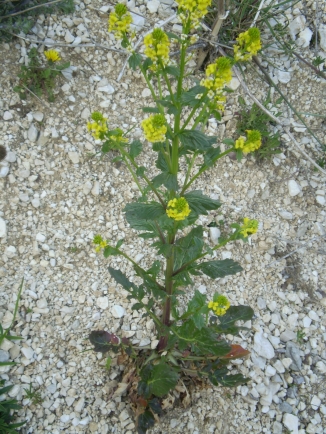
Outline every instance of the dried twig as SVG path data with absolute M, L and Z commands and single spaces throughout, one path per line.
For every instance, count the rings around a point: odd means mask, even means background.
M 253 21 L 251 25 L 250 26 L 250 27 L 254 27 L 259 16 L 262 8 L 264 4 L 265 0 L 261 0 L 261 2 L 258 9 Z
M 310 243 L 322 239 L 320 238 L 325 238 L 325 236 L 321 236 L 319 237 L 315 237 L 309 240 L 294 250 L 285 255 L 279 259 L 272 262 L 265 267 L 268 268 L 277 263 L 281 262 L 282 260 L 287 258 L 291 256 L 298 251 L 305 247 Z

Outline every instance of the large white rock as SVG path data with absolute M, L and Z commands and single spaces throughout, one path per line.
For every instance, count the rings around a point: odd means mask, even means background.
M 114 89 L 109 83 L 108 85 L 100 87 L 98 87 L 98 91 L 103 92 L 109 94 L 113 94 L 115 90 Z
M 262 332 L 257 332 L 254 337 L 254 344 L 253 348 L 259 356 L 260 356 L 266 359 L 271 359 L 275 356 L 275 352 L 270 342 L 264 337 Z
M 157 0 L 150 0 L 152 1 L 148 1 L 147 5 L 147 9 L 148 9 L 150 13 L 156 13 L 160 5 L 160 2 Z
M 32 142 L 36 142 L 38 135 L 38 130 L 32 123 L 28 131 L 27 136 L 28 134 L 28 139 Z
M 298 183 L 294 180 L 289 180 L 288 183 L 289 195 L 293 197 L 297 195 L 301 192 L 301 189 Z
M 302 15 L 297 15 L 289 25 L 288 27 L 290 35 L 293 40 L 295 40 L 297 34 L 305 29 L 305 25 L 306 21 L 305 17 Z
M 219 228 L 215 227 L 210 227 L 209 229 L 210 233 L 210 237 L 211 239 L 214 244 L 218 244 L 219 238 L 221 236 L 221 232 Z
M 89 120 L 89 119 L 91 115 L 91 113 L 88 107 L 85 107 L 81 113 L 81 117 L 82 119 Z
M 308 27 L 299 33 L 299 37 L 296 42 L 297 45 L 302 47 L 305 48 L 309 46 L 313 33 Z
M 78 152 L 76 152 L 70 151 L 72 152 L 68 152 L 68 155 L 73 164 L 78 164 L 79 162 L 79 156 Z
M 0 216 L 0 238 L 4 238 L 6 236 L 7 230 L 5 219 L 4 221 Z
M 326 53 L 326 25 L 324 24 L 319 24 L 319 30 L 320 42 L 320 46 Z
M 284 426 L 288 429 L 291 434 L 298 434 L 298 429 L 299 421 L 298 417 L 292 414 L 286 413 L 285 413 L 283 417 L 283 422 Z
M 5 111 L 3 115 L 3 119 L 6 121 L 7 120 L 11 120 L 13 117 L 12 113 L 9 111 Z
M 114 305 L 111 311 L 113 316 L 116 318 L 122 318 L 125 314 L 125 310 L 122 306 L 118 305 Z
M 277 78 L 279 82 L 287 84 L 285 83 L 287 83 L 291 80 L 291 76 L 290 72 L 284 71 L 277 69 L 275 69 L 274 73 Z
M 99 297 L 96 302 L 97 306 L 102 309 L 107 309 L 109 304 L 109 301 L 107 297 Z
M 140 30 L 144 27 L 145 23 L 145 18 L 139 15 L 140 14 L 136 14 L 132 12 L 131 11 L 132 21 L 133 19 L 131 26 L 129 27 L 133 30 L 139 31 Z

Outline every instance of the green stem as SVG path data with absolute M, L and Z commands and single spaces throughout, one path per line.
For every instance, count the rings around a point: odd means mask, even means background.
M 202 166 L 200 170 L 192 177 L 188 183 L 184 185 L 180 194 L 181 197 L 189 187 L 200 175 L 214 164 L 215 164 L 216 161 L 229 153 L 236 150 L 235 149 L 233 146 L 232 148 L 231 148 L 220 154 L 212 160 L 210 166 Z
M 191 171 L 191 170 L 193 166 L 195 161 L 198 154 L 199 153 L 195 152 L 194 153 L 190 162 L 188 165 L 188 167 L 184 183 L 183 187 L 187 184 Z
M 136 174 L 133 170 L 127 159 L 123 156 L 124 161 L 135 182 L 136 183 L 139 190 L 142 195 L 144 194 L 143 190 L 139 182 Z

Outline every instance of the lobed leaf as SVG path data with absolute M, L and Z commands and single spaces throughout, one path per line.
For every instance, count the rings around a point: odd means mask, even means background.
M 207 196 L 203 195 L 201 190 L 195 190 L 185 194 L 184 196 L 189 204 L 190 207 L 193 212 L 198 215 L 202 214 L 207 215 L 207 211 L 209 210 L 213 210 L 218 209 L 221 205 L 220 201 L 214 200 L 212 199 Z
M 233 275 L 243 270 L 243 268 L 236 262 L 231 259 L 226 259 L 224 260 L 218 260 L 203 262 L 194 266 L 192 269 L 199 270 L 205 274 L 213 279 L 221 278 L 229 275 Z M 192 272 L 192 270 L 189 271 Z

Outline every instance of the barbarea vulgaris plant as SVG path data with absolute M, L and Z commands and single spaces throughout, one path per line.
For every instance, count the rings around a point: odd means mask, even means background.
M 188 58 L 187 50 L 196 38 L 195 31 L 210 6 L 211 0 L 177 0 L 182 32 L 181 37 L 156 28 L 144 38 L 143 56 L 134 51 L 130 31 L 131 17 L 125 5 L 117 4 L 109 19 L 109 28 L 130 54 L 129 64 L 132 69 L 140 69 L 151 92 L 156 107 L 143 107 L 145 116 L 141 124 L 145 138 L 157 154 L 156 167 L 159 172 L 154 178 L 141 163 L 142 142 L 128 139 L 129 133 L 118 128 L 110 130 L 108 120 L 99 112 L 94 112 L 88 128 L 95 138 L 102 141 L 101 152 L 118 151 L 120 160 L 125 163 L 140 191 L 139 201 L 125 205 L 125 217 L 131 228 L 141 231 L 140 237 L 151 241 L 159 259 L 146 270 L 126 254 L 123 239 L 114 245 L 99 234 L 94 237 L 96 252 L 103 252 L 105 258 L 117 254 L 128 260 L 143 283 L 137 285 L 118 269 L 109 267 L 110 274 L 129 294 L 128 298 L 134 302 L 132 308 L 151 318 L 156 328 L 158 345 L 154 347 L 138 347 L 128 340 L 102 330 L 92 332 L 89 337 L 96 351 L 104 353 L 110 351 L 127 353 L 130 361 L 125 368 L 132 371 L 135 379 L 128 392 L 138 417 L 137 422 L 139 432 L 144 432 L 153 425 L 156 415 L 162 412 L 162 399 L 175 388 L 182 376 L 191 375 L 207 378 L 215 385 L 236 386 L 249 381 L 240 374 L 231 374 L 227 366 L 234 358 L 246 356 L 249 352 L 240 346 L 231 344 L 222 336 L 239 333 L 238 321 L 249 321 L 254 313 L 249 306 L 232 306 L 226 294 L 215 293 L 211 300 L 197 290 L 192 291 L 192 276 L 204 275 L 216 279 L 242 272 L 241 266 L 231 259 L 216 259 L 216 251 L 231 241 L 246 240 L 258 230 L 258 221 L 247 217 L 230 225 L 229 231 L 225 230 L 215 246 L 211 247 L 205 243 L 199 217 L 220 208 L 220 202 L 193 188 L 195 181 L 221 158 L 231 152 L 236 152 L 238 158 L 261 147 L 260 131 L 249 130 L 235 141 L 228 139 L 223 142 L 230 147 L 222 152 L 216 137 L 206 135 L 204 131 L 207 120 L 213 117 L 220 121 L 226 98 L 226 87 L 232 78 L 232 66 L 237 62 L 247 60 L 261 48 L 258 28 L 239 35 L 233 57 L 220 57 L 206 68 L 205 74 L 200 83 L 185 89 L 185 77 Z M 179 44 L 180 56 L 177 67 L 169 57 L 171 43 Z M 187 168 L 183 177 L 178 177 L 181 161 Z

